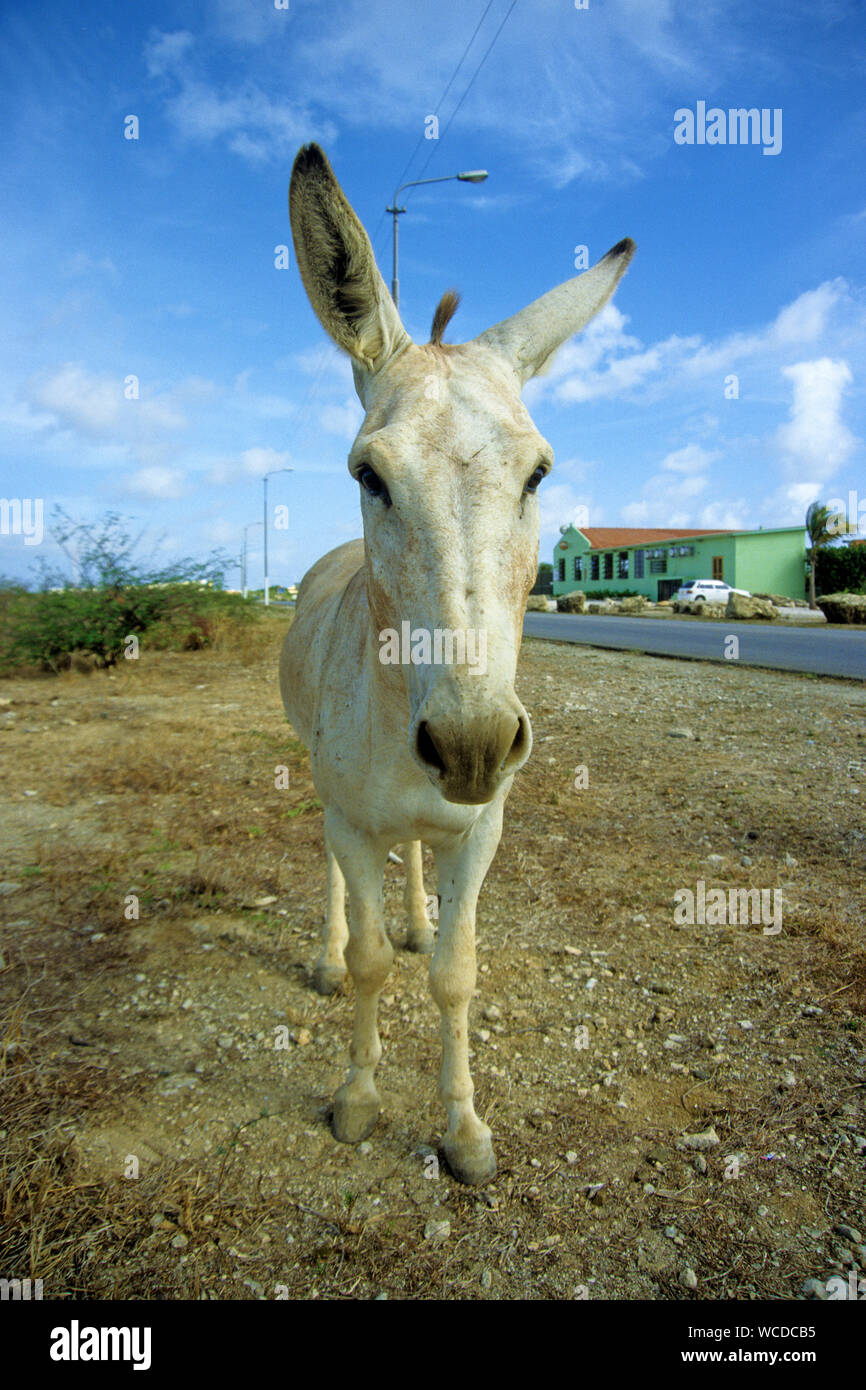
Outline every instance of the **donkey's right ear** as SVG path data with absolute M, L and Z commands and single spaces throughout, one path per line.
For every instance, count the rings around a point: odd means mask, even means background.
M 301 147 L 294 162 L 289 191 L 289 210 L 294 244 L 299 270 L 313 309 L 329 336 L 354 359 L 356 384 L 361 388 L 367 375 L 377 372 L 398 352 L 411 343 L 377 267 L 369 238 L 339 185 L 327 158 L 317 143 Z

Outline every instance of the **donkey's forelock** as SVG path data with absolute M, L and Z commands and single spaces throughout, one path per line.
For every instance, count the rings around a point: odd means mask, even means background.
M 442 346 L 442 337 L 445 329 L 454 315 L 460 303 L 461 298 L 460 293 L 453 289 L 449 289 L 443 295 L 436 309 L 433 320 L 431 330 L 430 345 Z

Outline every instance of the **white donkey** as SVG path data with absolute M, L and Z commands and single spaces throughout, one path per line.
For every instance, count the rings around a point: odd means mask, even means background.
M 358 1143 L 374 1129 L 380 1108 L 373 1074 L 382 1053 L 377 1028 L 377 1004 L 394 956 L 383 918 L 383 869 L 392 847 L 407 844 L 409 947 L 430 952 L 435 940 L 425 914 L 420 842 L 434 849 L 439 902 L 438 939 L 430 968 L 430 987 L 441 1014 L 443 1047 L 440 1093 L 449 1117 L 443 1148 L 454 1176 L 470 1184 L 488 1181 L 497 1171 L 489 1128 L 475 1114 L 468 1058 L 468 1011 L 476 981 L 474 919 L 478 894 L 500 839 L 505 798 L 531 747 L 530 721 L 513 688 L 526 601 L 536 577 L 539 533 L 538 485 L 552 467 L 552 452 L 520 400 L 521 385 L 543 369 L 559 346 L 588 322 L 610 297 L 635 251 L 631 240 L 620 241 L 599 263 L 465 345 L 443 345 L 442 333 L 458 302 L 449 292 L 436 310 L 430 343 L 416 346 L 408 336 L 377 268 L 370 242 L 321 149 L 312 143 L 297 153 L 288 197 L 298 266 L 313 309 L 335 343 L 349 354 L 365 418 L 348 457 L 349 470 L 360 486 L 364 538 L 331 551 L 305 575 L 280 663 L 281 692 L 289 720 L 310 750 L 313 780 L 323 805 L 328 862 L 328 905 L 323 949 L 315 970 L 315 987 L 324 994 L 338 988 L 349 968 L 355 993 L 350 1075 L 335 1097 L 332 1131 L 341 1142 Z M 437 630 L 468 651 L 484 648 L 487 661 L 449 665 L 430 656 Z M 407 664 L 382 661 L 389 632 L 411 637 Z M 344 886 L 349 885 L 349 928 L 344 913 Z

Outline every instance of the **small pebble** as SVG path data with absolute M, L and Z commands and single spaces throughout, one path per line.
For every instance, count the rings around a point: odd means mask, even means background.
M 450 1236 L 451 1227 L 449 1219 L 431 1219 L 426 1224 L 424 1230 L 424 1239 L 435 1247 L 443 1244 Z

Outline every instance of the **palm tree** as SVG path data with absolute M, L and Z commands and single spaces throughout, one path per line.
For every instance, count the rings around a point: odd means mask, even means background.
M 830 525 L 835 519 L 835 514 L 825 505 L 815 500 L 809 507 L 806 514 L 805 524 L 810 542 L 810 609 L 817 609 L 815 588 L 816 566 L 818 552 L 836 538 L 837 531 Z

